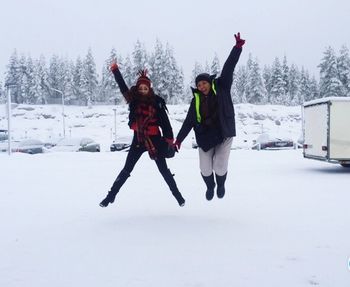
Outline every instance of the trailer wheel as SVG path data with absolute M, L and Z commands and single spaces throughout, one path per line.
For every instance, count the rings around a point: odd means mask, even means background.
M 350 168 L 350 164 L 342 164 L 340 165 L 346 168 Z

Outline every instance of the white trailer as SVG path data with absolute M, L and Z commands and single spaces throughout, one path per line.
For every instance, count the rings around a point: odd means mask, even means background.
M 320 160 L 340 164 L 345 167 L 350 167 L 350 97 L 329 97 L 315 100 L 303 103 L 303 135 L 304 137 L 303 152 L 305 158 Z

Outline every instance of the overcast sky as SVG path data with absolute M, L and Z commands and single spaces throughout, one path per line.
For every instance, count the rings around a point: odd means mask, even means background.
M 152 51 L 157 37 L 164 43 L 168 42 L 173 46 L 178 64 L 184 68 L 185 76 L 189 76 L 196 61 L 202 62 L 211 61 L 216 51 L 222 65 L 235 42 L 234 34 L 239 31 L 246 42 L 240 63 L 245 63 L 249 53 L 258 58 L 261 65 L 270 64 L 276 56 L 280 57 L 287 56 L 289 64 L 296 63 L 299 67 L 303 66 L 318 78 L 318 65 L 326 46 L 332 46 L 338 52 L 343 43 L 350 48 L 350 0 L 344 0 L 216 0 L 212 1 L 206 0 L 197 1 L 183 0 L 172 1 L 158 0 L 139 1 L 133 0 L 55 0 L 0 0 L 0 32 L 1 44 L 0 65 L 1 81 L 10 56 L 15 48 L 20 53 L 29 54 L 36 59 L 41 53 L 49 59 L 53 53 L 75 60 L 78 55 L 85 56 L 89 47 L 91 47 L 99 72 L 103 61 L 107 58 L 112 47 L 124 56 L 131 52 L 137 39 L 145 43 L 148 51 Z

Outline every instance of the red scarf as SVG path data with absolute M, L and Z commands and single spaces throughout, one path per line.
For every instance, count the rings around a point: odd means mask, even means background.
M 152 127 L 150 125 L 154 125 L 156 119 L 155 114 L 156 116 L 156 109 L 152 105 L 148 105 L 140 102 L 136 109 L 136 129 L 137 139 L 140 144 L 144 144 L 148 152 L 151 159 L 157 159 L 157 150 L 150 139 L 150 135 L 154 135 L 154 131 L 150 133 Z M 158 126 L 157 131 L 158 133 Z

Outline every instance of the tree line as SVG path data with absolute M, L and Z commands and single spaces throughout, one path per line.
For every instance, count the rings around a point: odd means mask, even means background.
M 219 75 L 221 70 L 219 58 L 215 54 L 210 64 L 203 64 L 196 62 L 193 69 L 190 84 L 185 85 L 183 70 L 176 61 L 173 48 L 167 43 L 165 45 L 157 39 L 153 52 L 149 53 L 141 42 L 137 41 L 131 54 L 124 57 L 112 48 L 108 57 L 103 64 L 101 74 L 97 72 L 95 61 L 90 48 L 84 58 L 79 57 L 74 61 L 54 55 L 50 59 L 47 65 L 44 55 L 37 59 L 33 59 L 29 56 L 19 55 L 16 50 L 12 54 L 6 69 L 4 85 L 12 84 L 12 101 L 17 103 L 34 104 L 56 104 L 61 103 L 63 94 L 65 104 L 85 105 L 98 104 L 122 104 L 123 100 L 109 67 L 113 60 L 117 62 L 128 86 L 134 85 L 138 70 L 147 68 L 156 93 L 162 96 L 169 104 L 188 103 L 192 97 L 189 87 L 194 85 L 195 76 L 203 72 Z M 246 63 L 237 67 L 233 78 L 232 95 L 234 103 L 298 105 L 306 101 L 322 97 L 337 96 L 350 96 L 350 59 L 348 47 L 343 46 L 337 56 L 332 46 L 326 49 L 319 65 L 320 73 L 319 81 L 304 68 L 299 68 L 293 64 L 289 65 L 285 55 L 282 60 L 276 57 L 272 64 L 260 67 L 259 60 L 250 54 Z M 0 101 L 5 102 L 4 86 L 0 81 Z

